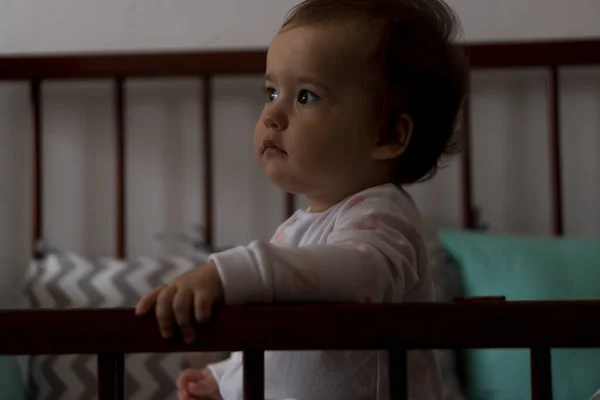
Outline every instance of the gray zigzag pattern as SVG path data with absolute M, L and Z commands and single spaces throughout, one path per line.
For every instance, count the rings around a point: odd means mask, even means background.
M 39 363 L 39 357 L 29 357 L 28 363 L 28 367 L 30 372 L 28 376 L 28 398 L 33 399 L 37 399 L 39 394 L 40 390 L 39 386 L 35 378 L 35 373 L 37 366 Z
M 60 285 L 61 279 L 68 275 L 71 271 L 75 270 L 76 266 L 74 262 L 66 255 L 60 255 L 59 258 L 62 267 L 59 273 L 52 279 L 48 281 L 48 285 L 47 289 L 49 294 L 55 302 L 55 308 L 66 308 L 72 305 L 72 303 L 68 296 Z
M 167 356 L 160 354 L 151 354 L 148 358 L 145 363 L 147 369 L 153 377 L 158 386 L 158 390 L 156 390 L 150 400 L 164 400 L 176 391 L 176 386 L 172 379 L 160 366 L 161 361 Z
M 38 281 L 43 263 L 42 261 L 37 261 L 33 261 L 33 267 L 35 270 L 31 275 L 27 281 L 23 290 L 26 297 L 29 301 L 32 308 L 40 308 L 41 306 L 39 301 L 35 295 L 33 288 Z
M 44 359 L 41 364 L 41 371 L 44 378 L 49 387 L 48 397 L 45 398 L 45 400 L 58 400 L 66 393 L 68 388 L 58 375 L 54 371 L 54 366 L 55 362 L 59 356 L 44 356 Z
M 70 366 L 76 378 L 77 378 L 84 388 L 84 392 L 78 397 L 78 400 L 88 400 L 96 398 L 97 394 L 97 380 L 95 375 L 88 370 L 86 364 L 92 358 L 96 359 L 96 356 L 90 355 L 77 355 Z
M 142 263 L 138 261 L 130 263 L 124 268 L 114 276 L 113 284 L 117 287 L 124 299 L 124 305 L 129 306 L 134 306 L 138 302 L 139 298 L 138 292 L 133 288 L 127 280 L 128 277 L 144 267 Z
M 94 267 L 79 279 L 76 284 L 77 284 L 79 288 L 87 297 L 88 302 L 87 306 L 94 308 L 99 306 L 103 304 L 104 297 L 96 288 L 93 284 L 93 282 L 100 274 L 106 273 L 105 269 L 98 266 L 94 266 Z
M 126 280 L 129 276 L 142 268 L 147 272 L 146 278 L 149 284 L 156 286 L 166 282 L 167 275 L 173 276 L 180 268 L 178 260 L 166 258 L 157 259 L 157 264 L 148 264 L 142 261 L 131 262 L 119 272 L 109 278 L 106 274 L 107 269 L 99 266 L 90 270 L 75 283 L 86 296 L 87 304 L 73 304 L 68 289 L 62 280 L 78 268 L 78 260 L 70 258 L 66 255 L 61 255 L 58 260 L 61 266 L 59 274 L 47 281 L 42 281 L 40 273 L 44 269 L 38 268 L 28 285 L 28 291 L 29 297 L 36 308 L 50 305 L 40 305 L 35 292 L 31 290 L 36 285 L 44 285 L 52 299 L 56 302 L 54 308 L 64 308 L 72 305 L 95 307 L 101 306 L 105 298 L 101 291 L 102 285 L 114 285 L 123 295 L 125 306 L 131 305 L 137 302 L 139 294 L 135 289 L 135 285 Z M 34 394 L 33 398 L 40 400 L 59 400 L 69 395 L 68 382 L 63 381 L 54 371 L 60 356 L 38 356 L 31 360 L 32 367 L 39 371 L 39 381 L 33 378 L 30 387 Z M 154 391 L 150 400 L 162 400 L 176 398 L 176 386 L 174 381 L 160 366 L 169 355 L 159 354 L 153 354 L 145 360 L 144 367 L 156 382 L 159 389 Z M 75 357 L 69 368 L 69 372 L 73 372 L 73 379 L 79 381 L 85 387 L 84 394 L 79 396 L 79 400 L 91 400 L 96 398 L 97 382 L 95 371 L 90 371 L 86 366 L 92 356 L 81 355 Z M 125 365 L 125 382 L 126 398 L 129 398 L 139 391 L 144 382 L 138 382 Z M 42 396 L 39 388 L 48 386 L 50 390 L 48 396 Z
M 182 358 L 179 365 L 180 370 L 185 370 L 191 368 L 191 364 L 188 358 L 182 357 Z
M 166 277 L 173 273 L 178 268 L 174 261 L 166 259 L 160 258 L 158 261 L 159 267 L 154 271 L 148 275 L 147 280 L 149 284 L 153 287 L 155 287 L 168 282 L 166 282 Z
M 141 382 L 138 382 L 129 371 L 127 367 L 127 358 L 132 355 L 127 355 L 125 361 L 125 371 L 124 378 L 125 398 L 127 399 L 132 397 L 139 390 L 141 386 Z

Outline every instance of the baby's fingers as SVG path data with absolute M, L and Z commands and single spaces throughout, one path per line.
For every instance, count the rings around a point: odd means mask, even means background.
M 159 328 L 163 337 L 168 338 L 173 335 L 174 327 L 173 304 L 173 299 L 178 290 L 173 286 L 168 286 L 158 293 L 158 298 L 156 304 L 156 315 L 158 322 Z
M 190 290 L 180 289 L 174 297 L 173 304 L 173 310 L 177 323 L 181 329 L 182 335 L 186 343 L 192 343 L 195 339 L 195 329 L 191 322 L 193 294 Z
M 214 301 L 211 297 L 206 294 L 206 292 L 199 291 L 194 293 L 194 312 L 196 321 L 199 323 L 207 322 L 210 318 Z
M 136 315 L 141 316 L 149 312 L 150 310 L 156 303 L 160 293 L 167 285 L 161 285 L 151 291 L 141 298 L 136 307 L 135 311 Z

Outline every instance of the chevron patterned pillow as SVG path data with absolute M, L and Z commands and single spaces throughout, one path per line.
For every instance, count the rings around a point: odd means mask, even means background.
M 57 252 L 30 264 L 26 290 L 27 296 L 33 308 L 128 307 L 133 307 L 142 295 L 155 286 L 166 282 L 204 262 L 206 258 L 202 256 L 197 257 L 144 257 L 129 261 L 105 258 L 94 262 L 70 252 Z M 88 355 L 56 356 L 40 356 L 30 357 L 29 370 L 29 386 L 33 400 L 64 399 L 96 400 L 96 356 Z M 180 370 L 186 365 L 185 354 L 133 354 L 126 357 L 125 386 L 127 400 L 177 400 L 175 382 Z

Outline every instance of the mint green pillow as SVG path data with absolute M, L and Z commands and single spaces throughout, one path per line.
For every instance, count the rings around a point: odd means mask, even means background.
M 25 381 L 26 372 L 22 373 L 19 357 L 11 356 L 0 356 L 0 400 L 24 400 L 28 398 Z M 0 284 L 0 310 L 17 310 L 27 308 L 26 300 L 20 293 L 18 289 L 20 287 L 18 278 L 9 275 L 5 275 L 3 280 Z
M 0 399 L 21 400 L 26 400 L 26 391 L 22 376 L 16 358 L 11 356 L 0 356 Z
M 507 300 L 600 300 L 600 239 L 549 238 L 518 236 L 505 236 L 474 232 L 445 230 L 440 232 L 440 239 L 447 250 L 459 265 L 465 296 L 506 296 Z M 469 400 L 530 400 L 530 376 L 529 351 L 525 349 L 507 350 L 467 350 L 468 395 Z M 600 388 L 600 349 L 552 349 L 552 365 L 554 400 L 586 400 Z M 594 329 L 595 321 L 590 321 L 590 329 Z

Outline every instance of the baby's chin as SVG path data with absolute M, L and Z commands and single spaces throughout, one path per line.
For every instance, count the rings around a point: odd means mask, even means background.
M 293 175 L 284 171 L 280 168 L 276 168 L 276 166 L 267 164 L 268 165 L 261 165 L 261 168 L 271 183 L 276 186 L 281 190 L 285 192 L 294 194 L 299 195 L 303 193 L 302 187 L 302 183 L 295 179 Z

